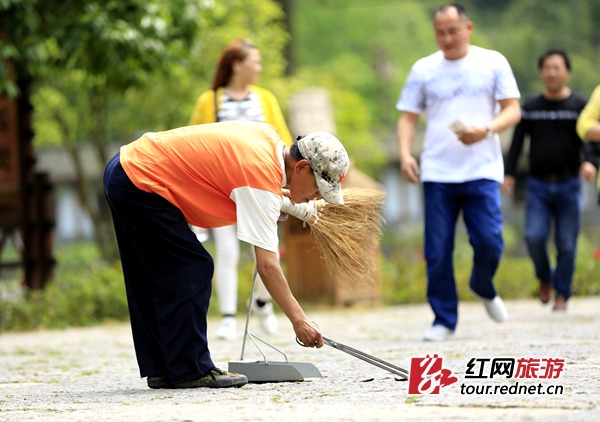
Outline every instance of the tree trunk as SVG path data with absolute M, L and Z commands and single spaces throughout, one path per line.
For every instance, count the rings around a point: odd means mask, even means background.
M 75 169 L 76 179 L 76 189 L 79 202 L 84 209 L 88 212 L 96 233 L 96 242 L 102 258 L 111 262 L 115 259 L 110 248 L 104 238 L 106 236 L 97 235 L 103 231 L 104 225 L 101 214 L 93 199 L 93 191 L 89 179 L 84 170 L 85 166 L 76 142 L 74 138 L 67 122 L 59 110 L 55 109 L 52 114 L 53 119 L 55 120 L 60 130 L 64 144 L 70 156 Z
M 102 169 L 109 160 L 107 131 L 108 123 L 108 93 L 105 81 L 97 78 L 92 84 L 90 89 L 89 96 L 90 112 L 94 118 L 92 119 L 91 140 L 96 150 L 98 160 Z M 104 259 L 110 262 L 116 261 L 119 257 L 114 231 L 112 227 L 110 211 L 102 192 L 98 194 L 94 201 L 96 206 L 92 206 L 91 198 L 88 198 L 89 210 L 91 216 L 96 230 L 96 241 Z

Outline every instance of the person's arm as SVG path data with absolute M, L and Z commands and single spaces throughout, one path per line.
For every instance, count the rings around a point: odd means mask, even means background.
M 192 114 L 188 123 L 188 125 L 192 125 L 210 123 L 214 122 L 217 120 L 215 108 L 215 93 L 213 90 L 209 90 L 202 93 L 197 100 L 194 107 Z
M 584 158 L 579 170 L 579 174 L 582 179 L 588 181 L 592 181 L 596 179 L 597 173 L 599 166 L 599 158 L 596 153 L 594 146 L 589 142 L 583 142 L 582 144 L 583 156 Z
M 600 85 L 598 85 L 593 92 L 591 97 L 585 108 L 582 111 L 577 121 L 577 133 L 581 139 L 596 142 L 600 142 Z
M 486 139 L 488 129 L 494 133 L 499 133 L 518 123 L 521 118 L 521 111 L 519 102 L 517 98 L 498 100 L 501 109 L 500 113 L 490 122 L 486 126 L 480 125 L 471 126 L 462 131 L 456 132 L 457 138 L 466 145 L 469 145 L 482 140 Z
M 265 286 L 273 299 L 280 307 L 292 324 L 294 330 L 297 338 L 305 345 L 319 348 L 323 346 L 323 339 L 319 329 L 312 324 L 308 319 L 303 310 L 293 295 L 284 274 L 278 261 L 275 253 L 254 245 L 256 257 L 257 270 Z
M 504 194 L 511 194 L 514 190 L 516 183 L 515 177 L 517 172 L 517 165 L 527 131 L 527 126 L 526 121 L 522 119 L 517 125 L 514 130 L 511 143 L 505 164 L 505 175 L 504 182 L 501 189 Z
M 397 137 L 399 148 L 399 157 L 402 175 L 409 182 L 415 184 L 419 182 L 420 169 L 416 159 L 412 155 L 412 151 L 416 129 L 420 116 L 421 115 L 412 112 L 404 111 L 398 121 L 397 126 Z

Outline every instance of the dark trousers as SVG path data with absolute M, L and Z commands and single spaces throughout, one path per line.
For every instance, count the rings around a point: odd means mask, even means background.
M 579 235 L 583 204 L 582 180 L 577 176 L 558 182 L 549 182 L 533 177 L 529 177 L 526 198 L 525 235 L 528 249 L 534 265 L 537 278 L 542 282 L 548 282 L 552 284 L 557 294 L 569 299 L 572 293 L 572 282 L 576 264 L 577 240 Z M 557 255 L 555 267 L 551 265 L 548 250 L 548 239 L 550 235 L 552 224 L 554 220 L 554 232 Z
M 482 298 L 493 299 L 496 295 L 493 279 L 499 264 L 503 248 L 501 203 L 498 182 L 483 179 L 460 183 L 441 183 L 427 182 L 423 184 L 425 197 L 425 253 L 427 264 L 428 285 L 427 294 L 430 305 L 435 315 L 434 325 L 438 324 L 454 330 L 458 320 L 458 298 L 454 273 L 453 258 L 456 223 L 461 211 L 467 228 L 470 243 L 473 248 L 473 267 L 469 282 L 470 289 Z
M 168 376 L 172 382 L 181 382 L 196 379 L 208 373 L 214 366 L 208 349 L 206 316 L 210 300 L 214 267 L 213 260 L 190 229 L 181 211 L 159 195 L 142 191 L 132 183 L 122 168 L 118 153 L 108 162 L 104 176 L 104 189 L 112 214 L 123 270 L 135 350 L 141 376 Z

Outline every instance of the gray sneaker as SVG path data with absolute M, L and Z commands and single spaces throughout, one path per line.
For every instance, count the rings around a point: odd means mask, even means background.
M 179 389 L 182 388 L 217 388 L 240 387 L 248 383 L 248 380 L 246 376 L 242 374 L 231 373 L 214 367 L 209 373 L 200 378 L 195 380 L 173 384 L 165 388 Z

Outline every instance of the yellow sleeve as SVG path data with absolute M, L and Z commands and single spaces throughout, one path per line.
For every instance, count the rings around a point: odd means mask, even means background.
M 215 92 L 212 90 L 208 90 L 201 94 L 197 100 L 194 107 L 191 117 L 188 124 L 192 125 L 210 123 L 216 122 L 215 99 Z
M 273 93 L 266 89 L 253 86 L 252 89 L 256 91 L 260 96 L 263 103 L 264 111 L 266 122 L 272 125 L 277 129 L 282 141 L 288 146 L 289 146 L 293 143 L 291 135 L 284 118 L 281 109 L 277 100 Z
M 600 84 L 594 90 L 590 99 L 586 106 L 582 111 L 577 121 L 576 129 L 579 136 L 584 141 L 588 132 L 596 123 L 600 121 Z

